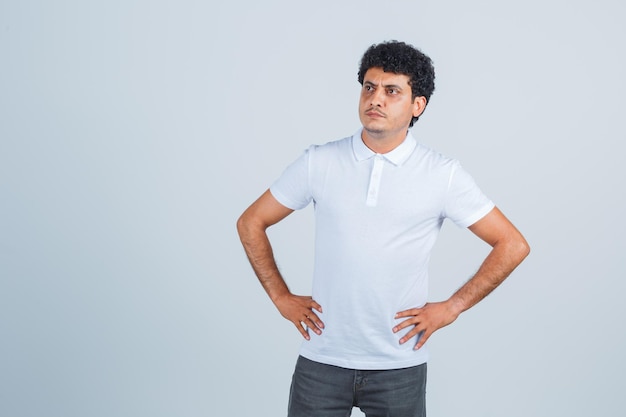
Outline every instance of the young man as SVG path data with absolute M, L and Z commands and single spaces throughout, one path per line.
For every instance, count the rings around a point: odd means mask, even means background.
M 417 143 L 408 130 L 423 112 L 434 89 L 434 70 L 431 59 L 410 45 L 393 41 L 370 46 L 362 58 L 358 76 L 362 87 L 358 111 L 362 126 L 353 136 L 319 146 L 312 146 L 282 174 L 274 184 L 242 214 L 238 222 L 239 235 L 256 275 L 281 314 L 295 325 L 304 338 L 292 381 L 288 416 L 346 417 L 356 405 L 368 416 L 425 416 L 426 342 L 435 331 L 449 324 L 497 287 L 529 253 L 529 246 L 519 232 L 481 191 L 457 161 L 445 157 Z M 445 217 L 468 229 L 493 247 L 474 276 L 445 302 L 427 303 L 428 267 L 429 254 Z M 276 265 L 266 229 L 291 213 L 308 205 L 312 200 L 315 206 L 316 224 L 315 261 L 312 297 L 295 295 L 290 292 Z

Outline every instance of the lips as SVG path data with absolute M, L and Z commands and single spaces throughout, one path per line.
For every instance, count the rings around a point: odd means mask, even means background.
M 369 110 L 365 112 L 366 115 L 370 117 L 385 117 L 383 114 L 377 111 L 373 110 Z

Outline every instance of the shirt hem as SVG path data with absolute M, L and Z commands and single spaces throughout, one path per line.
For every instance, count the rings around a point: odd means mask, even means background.
M 299 210 L 307 206 L 306 205 L 298 204 L 291 200 L 282 193 L 274 188 L 272 185 L 269 190 L 273 197 L 282 205 L 292 210 Z
M 471 216 L 468 217 L 457 223 L 460 227 L 467 228 L 475 223 L 487 215 L 496 205 L 492 202 L 488 204 Z
M 338 358 L 315 354 L 302 349 L 299 354 L 309 360 L 320 363 L 339 367 L 347 369 L 364 370 L 384 370 L 401 369 L 420 365 L 427 362 L 428 358 L 428 354 L 426 351 L 420 352 L 416 352 L 416 357 L 407 360 L 387 361 L 363 361 Z

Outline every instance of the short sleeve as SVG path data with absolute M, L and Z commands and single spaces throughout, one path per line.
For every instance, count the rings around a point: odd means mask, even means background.
M 455 161 L 450 176 L 448 189 L 445 202 L 444 216 L 452 221 L 460 227 L 468 227 L 489 213 L 495 206 L 493 202 L 487 197 L 483 193 L 479 188 L 472 177 L 462 167 L 458 161 Z
M 270 191 L 276 200 L 283 205 L 291 209 L 296 210 L 302 209 L 308 205 L 312 199 L 312 194 L 310 190 L 309 169 L 309 160 L 312 147 L 304 152 L 301 156 L 285 169 L 279 178 L 270 186 Z

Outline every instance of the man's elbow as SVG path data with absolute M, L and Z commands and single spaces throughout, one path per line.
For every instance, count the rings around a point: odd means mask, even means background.
M 530 246 L 524 237 L 520 233 L 513 244 L 515 256 L 518 260 L 518 263 L 521 263 L 530 253 Z
M 239 236 L 241 240 L 243 240 L 245 235 L 246 235 L 246 231 L 248 231 L 250 227 L 249 216 L 247 216 L 247 212 L 244 212 L 237 220 L 236 225 L 237 231 Z
M 245 241 L 258 234 L 264 232 L 266 226 L 264 226 L 261 220 L 249 209 L 248 209 L 239 217 L 236 223 L 237 230 L 241 241 L 245 243 Z

